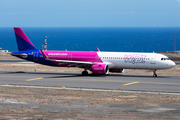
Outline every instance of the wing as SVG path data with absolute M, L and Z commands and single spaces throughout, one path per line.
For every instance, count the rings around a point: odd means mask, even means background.
M 66 63 L 77 64 L 92 65 L 98 64 L 102 64 L 102 63 L 88 62 L 79 61 L 65 60 L 59 60 L 53 59 L 49 59 L 47 55 L 46 57 L 46 54 L 40 49 L 41 52 L 45 59 L 50 61 L 54 61 L 62 63 Z M 70 64 L 70 66 L 71 66 L 71 65 Z

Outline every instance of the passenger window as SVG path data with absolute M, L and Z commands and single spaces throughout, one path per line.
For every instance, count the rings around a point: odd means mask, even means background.
M 163 60 L 163 58 L 160 59 Z

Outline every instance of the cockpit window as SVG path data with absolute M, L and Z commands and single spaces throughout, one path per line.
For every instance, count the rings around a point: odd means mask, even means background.
M 161 60 L 171 60 L 168 58 L 161 58 Z

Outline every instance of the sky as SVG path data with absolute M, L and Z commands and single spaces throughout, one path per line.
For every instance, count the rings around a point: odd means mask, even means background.
M 180 0 L 0 0 L 0 27 L 180 27 Z

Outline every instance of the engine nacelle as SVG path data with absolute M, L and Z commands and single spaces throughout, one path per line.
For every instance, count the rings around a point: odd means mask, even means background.
M 108 65 L 104 64 L 100 64 L 96 65 L 92 65 L 92 73 L 95 74 L 99 74 L 104 75 L 108 74 L 109 70 Z
M 120 73 L 124 72 L 124 69 L 109 69 L 109 72 L 113 72 Z

